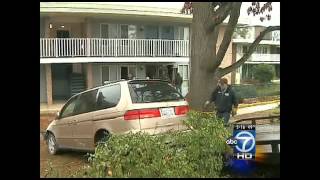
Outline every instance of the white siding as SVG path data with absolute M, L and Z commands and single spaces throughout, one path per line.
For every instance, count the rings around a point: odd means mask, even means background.
M 109 65 L 110 69 L 109 68 L 110 74 L 110 79 L 111 81 L 118 80 L 117 76 L 117 72 L 118 66 L 116 65 Z

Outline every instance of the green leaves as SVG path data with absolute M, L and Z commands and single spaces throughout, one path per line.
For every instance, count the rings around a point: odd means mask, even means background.
M 223 166 L 223 155 L 228 148 L 225 141 L 231 134 L 225 129 L 221 120 L 217 120 L 213 114 L 192 111 L 188 113 L 189 118 L 184 123 L 192 126 L 194 129 L 188 132 L 171 132 L 155 136 L 151 136 L 143 133 L 131 133 L 123 135 L 114 135 L 104 144 L 102 144 L 97 147 L 94 155 L 90 155 L 89 159 L 91 163 L 91 167 L 86 170 L 87 177 L 177 177 L 219 177 L 221 171 Z

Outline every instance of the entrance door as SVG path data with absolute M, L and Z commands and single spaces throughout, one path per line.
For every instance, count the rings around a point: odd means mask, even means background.
M 145 28 L 145 33 L 144 31 L 145 35 L 144 33 L 146 39 L 158 39 L 159 33 L 159 31 L 158 26 L 146 26 Z M 147 56 L 151 56 L 156 55 L 155 52 L 156 54 L 154 47 L 153 41 L 147 41 L 147 43 L 144 50 L 144 53 L 145 51 Z
M 70 99 L 70 91 L 71 83 L 69 77 L 72 72 L 72 65 L 70 64 L 53 64 L 51 65 L 52 69 L 52 86 L 53 100 L 67 100 L 69 97 Z
M 128 67 L 121 67 L 121 79 L 128 79 Z
M 67 46 L 65 41 L 57 41 L 59 42 L 58 45 L 58 56 L 62 56 L 63 57 L 68 55 L 68 51 Z M 70 35 L 68 30 L 57 30 L 57 38 L 69 38 Z
M 147 65 L 146 68 L 146 76 L 150 78 L 151 79 L 158 79 L 159 77 L 157 69 L 157 66 L 151 65 Z
M 137 76 L 137 69 L 135 65 L 129 65 L 127 66 L 121 66 L 120 73 L 121 77 L 120 78 L 122 79 L 131 80 L 136 78 Z
M 69 38 L 70 36 L 69 35 L 69 31 L 67 30 L 57 30 L 57 38 Z

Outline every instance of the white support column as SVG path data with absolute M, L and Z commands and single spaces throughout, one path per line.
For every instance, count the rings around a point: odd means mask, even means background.
M 47 64 L 45 65 L 46 75 L 46 84 L 47 88 L 46 86 L 47 94 L 47 103 L 48 105 L 52 105 L 53 104 L 52 91 L 52 77 L 51 64 Z
M 86 73 L 87 85 L 87 89 L 89 89 L 93 88 L 93 74 L 92 67 L 92 63 L 87 63 Z

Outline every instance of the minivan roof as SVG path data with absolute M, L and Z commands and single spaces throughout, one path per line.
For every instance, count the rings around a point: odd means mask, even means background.
M 158 79 L 137 79 L 133 80 L 128 80 L 128 83 L 131 83 L 145 81 L 154 81 L 165 82 L 169 82 L 169 81 Z
M 131 80 L 127 80 L 121 79 L 123 80 L 110 81 L 104 85 L 103 85 L 89 89 L 74 95 L 69 98 L 70 99 L 81 94 L 92 91 L 98 89 L 99 89 L 106 86 L 114 84 L 121 82 L 125 82 L 132 83 L 146 81 L 154 81 L 165 82 L 169 83 L 169 81 L 158 79 L 139 79 Z

